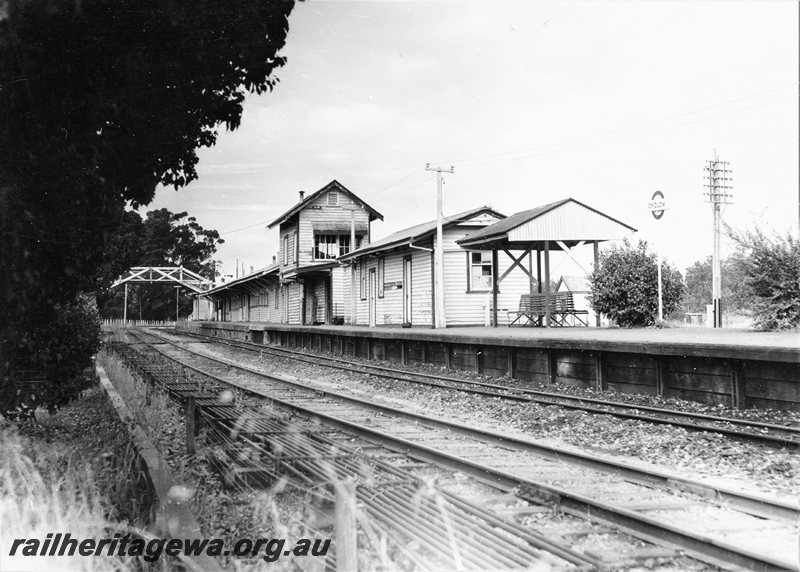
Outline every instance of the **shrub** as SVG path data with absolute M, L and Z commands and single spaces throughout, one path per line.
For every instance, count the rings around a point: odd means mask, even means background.
M 100 342 L 100 320 L 94 300 L 80 294 L 71 302 L 55 306 L 53 319 L 46 324 L 30 328 L 22 334 L 18 344 L 19 351 L 15 357 L 14 369 L 39 371 L 51 383 L 43 384 L 10 383 L 5 385 L 5 391 L 0 394 L 0 414 L 12 417 L 29 416 L 37 406 L 45 406 L 51 412 L 74 398 L 84 389 L 94 382 L 93 375 L 84 375 L 84 370 L 92 364 L 92 356 L 97 352 Z
M 753 301 L 752 310 L 755 328 L 763 330 L 785 330 L 798 328 L 800 324 L 800 242 L 789 234 L 783 235 L 775 234 L 770 238 L 760 230 L 739 232 L 728 229 L 729 236 L 735 241 L 737 248 L 737 262 L 744 277 L 745 286 Z
M 591 291 L 589 298 L 593 309 L 607 316 L 617 324 L 624 327 L 649 326 L 656 323 L 658 316 L 658 283 L 656 254 L 647 250 L 647 243 L 641 240 L 635 248 L 626 239 L 622 245 L 612 245 L 611 249 L 600 254 L 598 267 L 589 276 Z M 664 315 L 667 316 L 677 310 L 684 291 L 683 279 L 679 271 L 662 261 L 662 299 Z

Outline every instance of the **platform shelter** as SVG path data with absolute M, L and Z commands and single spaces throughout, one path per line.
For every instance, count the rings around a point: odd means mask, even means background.
M 551 320 L 550 255 L 551 251 L 563 251 L 581 267 L 574 255 L 576 248 L 592 245 L 594 253 L 594 266 L 598 264 L 598 244 L 610 240 L 620 240 L 630 237 L 637 229 L 572 198 L 567 198 L 514 214 L 455 242 L 464 249 L 491 250 L 493 268 L 492 301 L 493 323 L 496 328 L 498 321 L 498 311 L 497 296 L 500 283 L 515 267 L 519 267 L 530 279 L 530 294 L 544 294 L 546 312 L 543 325 L 550 328 Z M 498 255 L 501 250 L 513 261 L 503 274 L 499 273 Z M 535 277 L 534 272 L 533 253 L 535 253 Z M 600 326 L 598 314 L 596 326 Z M 529 264 L 525 268 L 526 258 Z

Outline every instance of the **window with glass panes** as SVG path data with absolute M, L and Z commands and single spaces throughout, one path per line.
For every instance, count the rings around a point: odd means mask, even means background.
M 350 252 L 350 235 L 315 234 L 314 260 L 323 260 L 334 259 Z
M 479 252 L 472 252 L 468 253 L 469 267 L 469 291 L 489 291 L 492 287 L 492 255 L 491 251 L 483 251 Z

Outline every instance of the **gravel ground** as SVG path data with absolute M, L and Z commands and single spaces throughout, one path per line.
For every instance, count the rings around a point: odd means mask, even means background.
M 396 380 L 386 380 L 302 363 L 288 359 L 217 347 L 214 353 L 271 371 L 281 371 L 304 379 L 313 380 L 321 387 L 348 391 L 353 394 L 501 431 L 509 431 L 532 438 L 568 443 L 581 448 L 652 463 L 690 475 L 706 477 L 745 490 L 791 496 L 792 503 L 800 492 L 800 454 L 792 450 L 736 440 L 715 433 L 690 431 L 682 428 L 621 419 L 608 415 L 597 415 L 550 406 L 514 402 L 465 394 L 454 390 L 442 390 Z M 671 405 L 676 408 L 718 414 L 730 414 L 764 422 L 800 424 L 800 415 L 790 412 L 764 410 L 728 411 L 695 403 L 622 394 L 625 401 L 655 406 Z M 426 366 L 405 369 L 468 379 L 490 380 L 496 383 L 498 379 Z M 546 385 L 543 389 L 598 397 L 597 393 L 562 386 Z M 197 344 L 199 351 L 213 351 L 209 344 Z M 366 363 L 398 367 L 394 364 L 371 361 Z M 605 393 L 602 398 L 616 397 Z

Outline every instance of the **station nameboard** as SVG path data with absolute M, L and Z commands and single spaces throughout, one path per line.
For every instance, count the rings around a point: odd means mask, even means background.
M 663 193 L 661 191 L 657 191 L 653 193 L 653 194 L 649 203 L 648 202 L 648 207 L 655 219 L 659 220 L 663 216 L 666 205 Z

